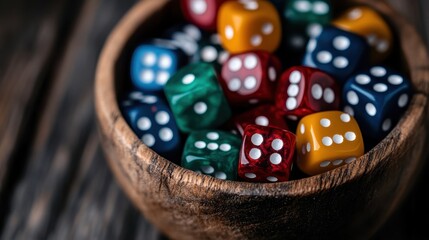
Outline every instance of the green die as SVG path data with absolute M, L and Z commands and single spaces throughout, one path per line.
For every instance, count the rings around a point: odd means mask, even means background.
M 216 128 L 227 121 L 231 115 L 231 110 L 217 79 L 217 74 L 212 64 L 200 62 L 188 65 L 178 71 L 167 83 L 164 88 L 164 91 L 178 126 L 181 131 L 187 133 L 192 131 Z
M 327 25 L 331 21 L 332 9 L 331 4 L 329 0 L 289 0 L 285 6 L 283 13 L 283 15 L 286 21 L 292 24 L 302 24 L 306 25 L 314 23 L 317 23 L 321 25 Z
M 237 177 L 237 171 L 239 152 L 241 145 L 241 138 L 231 133 L 222 131 L 211 131 L 207 130 L 203 131 L 192 132 L 186 141 L 182 157 L 182 167 L 217 178 L 222 179 L 235 180 Z
M 324 26 L 328 25 L 331 21 L 332 11 L 331 5 L 329 0 L 288 0 L 282 12 L 283 29 L 282 50 L 288 54 L 285 55 L 293 55 L 298 57 L 295 59 L 302 59 L 306 51 L 306 47 L 309 39 L 317 37 L 321 32 Z M 296 65 L 301 63 L 291 61 L 290 65 Z

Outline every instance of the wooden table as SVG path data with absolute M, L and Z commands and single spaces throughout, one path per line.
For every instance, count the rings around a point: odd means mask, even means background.
M 136 0 L 49 0 L 15 1 L 0 0 L 0 213 L 0 235 L 2 239 L 160 239 L 164 238 L 131 204 L 118 186 L 106 164 L 97 136 L 93 100 L 94 73 L 99 53 L 109 32 Z M 427 165 L 405 202 L 373 239 L 414 239 L 429 238 L 427 231 L 429 224 L 429 165 Z M 390 0 L 397 10 L 406 15 L 419 31 L 428 44 L 429 38 L 429 0 Z

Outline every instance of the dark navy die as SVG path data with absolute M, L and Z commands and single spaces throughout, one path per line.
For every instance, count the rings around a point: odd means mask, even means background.
M 168 40 L 155 39 L 148 43 L 143 44 L 136 48 L 133 54 L 131 62 L 131 79 L 133 84 L 137 89 L 145 91 L 161 91 L 165 84 L 174 73 L 184 65 L 187 63 L 184 53 Z
M 219 36 L 218 34 L 212 34 L 205 37 L 198 43 L 198 49 L 196 53 L 193 57 L 191 61 L 192 63 L 201 62 L 210 63 L 214 64 L 217 69 L 220 69 L 223 64 L 229 57 L 229 53 L 222 47 Z
M 283 35 L 281 44 L 279 48 L 276 52 L 276 54 L 279 58 L 283 64 L 284 68 L 288 68 L 294 66 L 302 64 L 302 60 L 305 55 L 308 42 L 310 38 L 305 25 L 300 24 L 295 25 L 283 23 L 282 30 Z
M 139 110 L 141 106 L 141 105 L 145 105 L 156 104 L 157 103 L 159 98 L 161 98 L 157 95 L 149 94 L 144 94 L 143 92 L 136 90 L 129 92 L 120 103 L 120 107 L 127 122 L 130 123 L 134 121 Z
M 166 30 L 163 36 L 168 39 L 171 40 L 174 45 L 182 50 L 188 57 L 190 59 L 197 53 L 198 49 L 198 44 L 203 38 L 204 34 L 199 28 L 192 24 L 178 24 Z
M 369 59 L 369 53 L 370 49 L 366 41 L 363 37 L 357 35 L 331 26 L 329 26 L 322 29 L 322 31 L 318 37 L 311 39 L 308 43 L 305 58 L 304 56 L 303 65 L 318 68 L 328 73 L 336 79 L 341 86 L 352 74 L 360 69 L 364 69 Z
M 142 141 L 146 145 L 161 155 L 172 160 L 179 160 L 174 158 L 180 156 L 182 147 L 181 136 L 172 113 L 167 104 L 163 99 L 156 95 L 149 95 L 136 91 L 129 93 L 126 99 L 121 102 L 122 111 L 126 120 L 135 133 Z
M 354 116 L 358 122 L 361 129 L 364 129 L 363 134 L 371 148 L 387 135 L 396 124 L 405 111 L 412 96 L 412 86 L 409 80 L 404 76 L 393 70 L 383 66 L 375 66 L 366 70 L 358 72 L 349 79 L 345 84 L 343 90 L 344 111 Z
M 280 15 L 281 15 L 285 5 L 286 1 L 284 0 L 269 0 L 273 5 L 276 9 L 279 14 Z

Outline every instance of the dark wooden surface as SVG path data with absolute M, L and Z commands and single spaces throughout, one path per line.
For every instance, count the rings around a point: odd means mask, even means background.
M 103 44 L 111 29 L 136 0 L 32 0 L 0 0 L 0 217 L 0 235 L 2 239 L 159 239 L 163 237 L 131 204 L 118 186 L 106 164 L 98 141 L 93 104 L 93 90 L 95 66 Z M 373 239 L 428 239 L 429 213 L 429 165 L 427 165 L 406 200 L 394 215 L 376 235 Z M 429 38 L 429 2 L 425 0 L 390 0 L 395 7 L 413 23 L 427 42 Z

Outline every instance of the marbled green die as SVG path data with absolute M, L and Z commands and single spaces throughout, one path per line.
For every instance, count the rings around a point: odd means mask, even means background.
M 167 83 L 164 88 L 164 91 L 173 113 L 179 128 L 183 132 L 189 132 L 199 130 L 210 129 L 215 128 L 226 122 L 231 117 L 231 111 L 223 92 L 218 82 L 216 70 L 212 64 L 199 62 L 201 63 L 189 64 L 177 72 Z
M 182 157 L 182 167 L 217 178 L 222 179 L 235 180 L 237 177 L 237 171 L 239 152 L 241 145 L 241 138 L 231 133 L 222 131 L 214 131 L 207 130 L 203 131 L 192 132 L 186 141 Z
M 317 23 L 321 25 L 325 25 L 330 22 L 332 13 L 331 4 L 329 0 L 289 0 L 285 6 L 283 14 L 284 18 L 286 18 L 287 22 L 295 24 L 305 24 L 305 25 L 313 23 Z
M 285 6 L 283 14 L 283 20 L 285 28 L 284 34 L 287 38 L 288 35 L 301 35 L 303 39 L 310 37 L 317 37 L 321 32 L 323 27 L 329 24 L 332 18 L 332 10 L 331 4 L 329 0 L 289 0 Z

